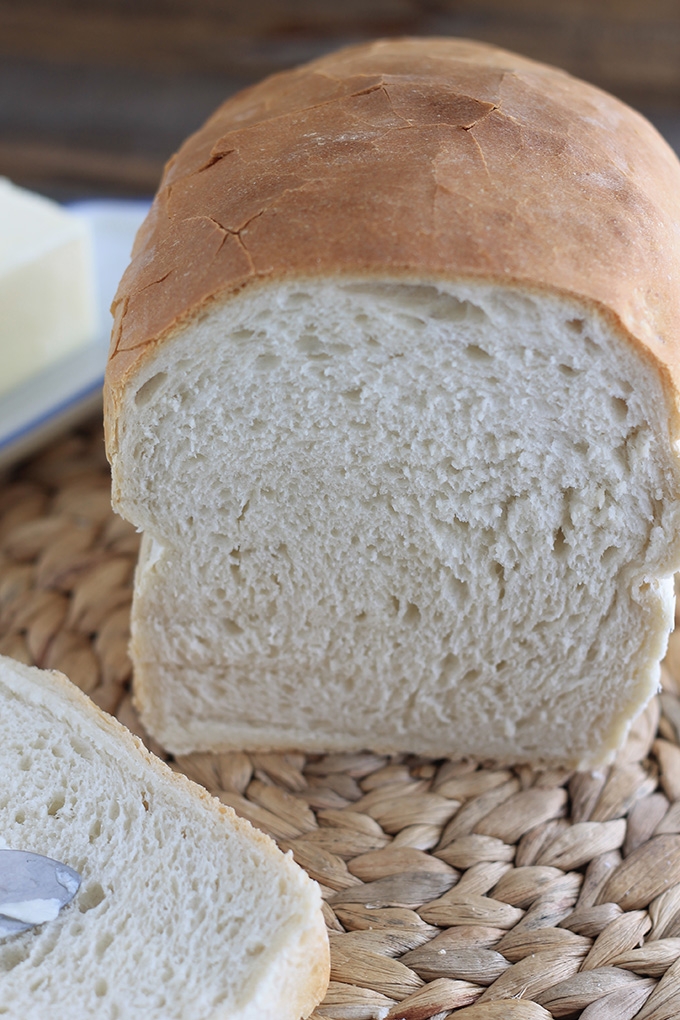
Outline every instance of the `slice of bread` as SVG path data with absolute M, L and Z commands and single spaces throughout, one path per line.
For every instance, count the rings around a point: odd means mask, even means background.
M 7 846 L 50 856 L 75 868 L 83 876 L 79 893 L 54 921 L 0 942 L 0 1016 L 15 1020 L 260 1020 L 295 1020 L 308 1015 L 324 994 L 328 979 L 328 947 L 318 886 L 270 840 L 186 778 L 172 772 L 119 723 L 103 713 L 61 674 L 41 671 L 0 656 L 0 773 L 4 777 L 0 809 L 0 832 Z
M 106 420 L 116 508 L 146 534 L 136 582 L 132 644 L 137 699 L 147 728 L 174 752 L 231 747 L 386 750 L 589 766 L 611 759 L 633 718 L 654 692 L 673 614 L 672 572 L 680 566 L 678 382 L 680 378 L 680 164 L 650 124 L 623 104 L 564 73 L 481 44 L 440 39 L 391 41 L 350 49 L 273 78 L 228 101 L 172 160 L 119 290 L 106 389 Z

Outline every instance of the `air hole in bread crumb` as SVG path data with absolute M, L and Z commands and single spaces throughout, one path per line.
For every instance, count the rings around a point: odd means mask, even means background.
M 559 364 L 558 368 L 560 372 L 566 376 L 574 376 L 582 374 L 582 370 L 578 370 L 572 366 L 565 364 Z
M 595 642 L 589 649 L 586 656 L 586 662 L 590 663 L 595 662 L 598 656 L 598 650 Z
M 89 842 L 92 843 L 101 835 L 102 829 L 102 824 L 100 819 L 95 819 L 95 820 L 90 827 L 89 834 Z
M 85 913 L 95 908 L 105 900 L 105 894 L 102 886 L 98 883 L 91 883 L 81 892 L 78 898 L 78 905 L 80 913 Z
M 446 680 L 450 680 L 451 677 L 458 665 L 458 658 L 453 652 L 447 653 L 442 661 L 440 679 Z
M 470 344 L 465 347 L 465 354 L 471 361 L 484 362 L 490 360 L 492 356 L 489 353 L 479 346 L 474 344 Z
M 20 810 L 15 813 L 15 822 L 18 824 L 22 824 L 25 822 L 26 816 L 24 811 Z
M 19 767 L 21 771 L 28 771 L 31 769 L 32 761 L 29 755 L 25 755 L 21 758 Z
M 422 330 L 426 324 L 424 320 L 416 316 L 405 313 L 396 313 L 395 318 L 407 326 L 413 329 Z
M 358 402 L 360 401 L 362 393 L 362 387 L 357 387 L 342 392 L 342 396 L 349 401 Z
M 566 324 L 568 329 L 573 333 L 580 335 L 583 331 L 585 323 L 583 319 L 575 318 L 574 319 L 568 320 Z
M 446 586 L 450 593 L 457 601 L 464 602 L 468 599 L 469 596 L 468 585 L 466 581 L 455 576 L 456 575 L 452 575 L 447 579 Z
M 311 297 L 308 293 L 299 291 L 301 292 L 294 292 L 289 295 L 287 299 L 287 304 L 289 305 L 296 306 L 310 301 Z
M 607 564 L 611 562 L 615 557 L 619 549 L 614 545 L 613 545 L 606 548 L 603 552 L 601 556 L 601 561 L 603 564 Z
M 468 301 L 465 302 L 466 310 L 466 320 L 469 322 L 478 324 L 483 322 L 488 319 L 487 313 L 480 307 Z
M 625 421 L 628 415 L 628 410 L 629 410 L 627 402 L 622 397 L 612 397 L 611 402 L 615 417 L 620 421 Z
M 107 995 L 108 987 L 107 983 L 102 977 L 95 982 L 94 990 L 97 997 L 102 998 Z
M 664 501 L 660 498 L 656 498 L 652 500 L 653 510 L 653 519 L 656 524 L 660 526 L 662 525 L 664 506 Z
M 88 761 L 92 761 L 92 752 L 91 747 L 84 742 L 74 737 L 70 737 L 69 740 L 72 748 L 76 754 Z
M 113 943 L 114 939 L 113 935 L 109 933 L 106 933 L 99 937 L 95 946 L 96 957 L 101 958 L 108 948 Z
M 498 580 L 499 584 L 498 596 L 500 601 L 504 598 L 506 589 L 505 588 L 505 581 L 506 577 L 505 568 L 503 564 L 499 562 L 494 562 L 492 568 L 494 573 Z
M 63 807 L 65 802 L 65 797 L 63 793 L 59 793 L 53 797 L 48 806 L 48 815 L 52 816 L 56 816 Z
M 159 372 L 147 380 L 137 391 L 134 398 L 135 404 L 139 407 L 147 405 L 165 382 L 167 378 L 167 373 L 163 372 Z
M 478 306 L 471 305 L 469 301 L 461 301 L 451 295 L 441 294 L 434 301 L 430 314 L 431 318 L 438 321 L 459 322 L 466 318 L 472 312 L 471 318 L 475 317 L 473 309 L 477 312 L 481 312 Z
M 232 340 L 247 340 L 251 338 L 254 334 L 254 330 L 243 328 L 238 330 L 237 330 L 230 334 Z
M 636 453 L 635 446 L 638 438 L 644 431 L 642 426 L 635 426 L 628 431 L 624 440 L 625 446 L 630 448 L 632 445 L 633 449 L 631 452 Z
M 234 636 L 238 635 L 243 633 L 243 628 L 238 625 L 235 621 L 231 619 L 224 620 L 224 630 L 226 634 Z
M 362 611 L 355 615 L 355 620 L 359 622 L 365 620 L 367 615 L 365 611 Z
M 257 357 L 255 363 L 255 368 L 262 371 L 268 371 L 277 367 L 281 363 L 281 359 L 279 356 L 271 354 L 262 354 Z
M 391 600 L 392 606 L 395 614 L 398 614 L 400 609 L 400 601 L 398 597 L 392 595 Z
M 479 669 L 471 668 L 466 671 L 463 675 L 461 679 L 461 684 L 475 683 L 479 679 L 481 674 Z
M 420 622 L 421 616 L 418 606 L 409 602 L 407 605 L 407 609 L 404 615 L 404 622 L 412 626 L 416 626 Z
M 25 946 L 17 945 L 11 946 L 7 944 L 3 944 L 2 949 L 2 955 L 0 959 L 0 972 L 9 972 L 26 960 L 30 952 L 30 946 Z M 6 1013 L 10 1010 L 3 1009 L 2 1012 Z
M 237 519 L 238 522 L 242 522 L 245 518 L 246 515 L 249 508 L 249 500 L 246 500 Z
M 564 556 L 568 551 L 568 544 L 563 529 L 558 526 L 553 535 L 553 550 L 556 556 Z
M 313 357 L 321 355 L 327 359 L 328 355 L 323 350 L 322 344 L 317 335 L 310 333 L 300 335 L 296 345 L 303 353 Z

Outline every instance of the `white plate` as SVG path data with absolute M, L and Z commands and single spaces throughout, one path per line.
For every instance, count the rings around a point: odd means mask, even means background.
M 95 272 L 99 324 L 95 341 L 70 354 L 0 397 L 0 468 L 4 468 L 37 449 L 42 444 L 101 407 L 103 381 L 111 327 L 110 305 L 120 278 L 128 262 L 135 234 L 149 208 L 149 203 L 140 201 L 94 200 L 71 205 L 70 210 L 90 221 L 94 238 Z

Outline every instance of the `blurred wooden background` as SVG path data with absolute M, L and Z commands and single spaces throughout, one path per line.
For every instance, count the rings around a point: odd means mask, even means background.
M 387 35 L 458 35 L 486 40 L 558 65 L 613 92 L 650 116 L 680 151 L 680 0 L 0 0 L 0 174 L 62 199 L 92 195 L 145 195 L 153 192 L 165 159 L 224 97 L 246 84 L 344 44 Z

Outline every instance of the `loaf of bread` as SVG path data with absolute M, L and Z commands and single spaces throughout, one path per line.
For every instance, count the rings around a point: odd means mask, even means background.
M 272 78 L 228 100 L 171 160 L 118 292 L 106 390 L 106 421 L 115 508 L 145 533 L 134 600 L 132 645 L 137 700 L 148 729 L 170 750 L 249 748 L 373 749 L 589 766 L 609 760 L 655 689 L 673 615 L 672 573 L 680 564 L 680 524 L 677 385 L 680 372 L 680 165 L 669 147 L 642 117 L 615 99 L 559 71 L 486 45 L 447 39 L 405 39 L 351 48 Z
M 103 713 L 61 674 L 39 671 L 0 656 L 0 771 L 4 787 L 0 803 L 0 832 L 4 846 L 48 856 L 74 868 L 83 878 L 75 899 L 54 920 L 0 942 L 0 1014 L 10 1020 L 296 1020 L 309 1014 L 324 994 L 328 979 L 328 946 L 318 886 L 269 839 L 205 792 L 155 758 L 120 723 Z

